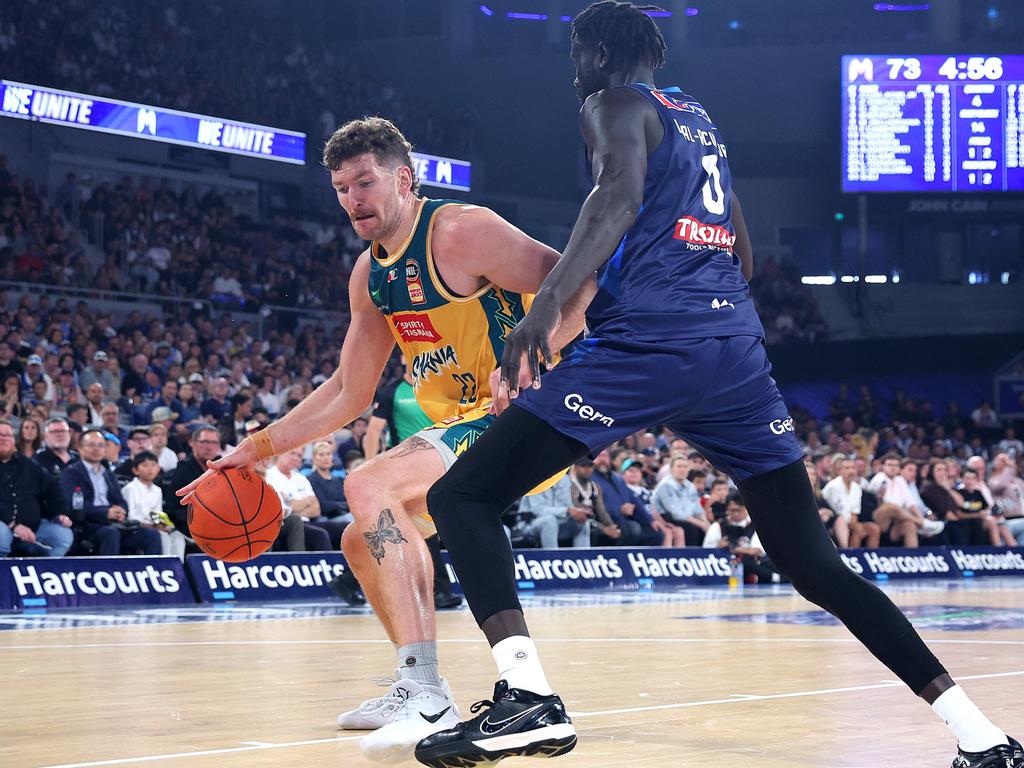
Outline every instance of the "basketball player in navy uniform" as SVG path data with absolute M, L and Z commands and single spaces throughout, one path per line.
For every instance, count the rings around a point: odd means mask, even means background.
M 428 506 L 447 546 L 474 616 L 490 642 L 499 673 L 492 701 L 480 702 L 475 718 L 421 740 L 415 754 L 423 764 L 464 768 L 514 755 L 554 756 L 573 749 L 577 737 L 562 703 L 547 682 L 517 598 L 511 552 L 499 516 L 516 498 L 556 471 L 650 424 L 665 424 L 736 481 L 767 555 L 803 596 L 838 617 L 862 643 L 944 719 L 960 741 L 954 768 L 1012 768 L 1024 766 L 1022 747 L 991 723 L 956 685 L 901 612 L 878 588 L 846 568 L 822 525 L 787 408 L 771 376 L 762 327 L 748 292 L 752 252 L 731 182 L 728 146 L 702 105 L 676 88 L 656 88 L 652 74 L 665 63 L 665 44 L 654 22 L 633 4 L 609 0 L 593 4 L 572 21 L 572 53 L 581 108 L 581 126 L 594 185 L 580 213 L 564 253 L 505 346 L 497 411 L 510 406 L 428 494 Z M 552 360 L 550 344 L 563 305 L 596 270 L 599 287 L 586 315 L 590 334 L 541 380 L 539 362 Z

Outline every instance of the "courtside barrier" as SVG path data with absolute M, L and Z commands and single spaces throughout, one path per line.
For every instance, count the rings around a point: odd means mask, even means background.
M 268 553 L 248 563 L 226 563 L 201 555 L 188 556 L 184 565 L 172 557 L 155 557 L 0 559 L 0 610 L 44 610 L 48 608 L 157 605 L 246 601 L 284 601 L 334 598 L 326 584 L 346 569 L 344 557 L 338 552 Z M 519 590 L 655 589 L 660 586 L 728 584 L 731 568 L 723 549 L 595 548 L 591 549 L 517 550 L 513 558 Z M 840 553 L 847 568 L 871 580 L 1024 576 L 1024 548 L 963 547 L 908 549 L 846 550 Z M 458 591 L 458 581 L 449 564 L 448 571 Z

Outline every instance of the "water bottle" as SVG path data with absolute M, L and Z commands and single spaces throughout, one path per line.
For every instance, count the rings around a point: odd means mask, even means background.
M 80 487 L 75 487 L 72 498 L 72 509 L 75 511 L 81 511 L 84 507 L 84 496 Z
M 744 584 L 744 570 L 742 560 L 737 557 L 730 560 L 729 589 L 736 589 Z

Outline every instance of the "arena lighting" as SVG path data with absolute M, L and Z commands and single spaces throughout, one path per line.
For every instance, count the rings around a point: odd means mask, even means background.
M 517 20 L 541 20 L 546 21 L 548 18 L 547 14 L 511 12 L 506 13 L 507 18 Z
M 480 5 L 479 8 L 482 13 L 487 16 L 490 17 L 494 15 L 494 12 L 488 6 L 484 5 Z
M 888 279 L 886 275 L 867 275 L 863 278 L 865 283 L 879 284 L 883 284 L 887 283 Z
M 835 275 L 830 274 L 828 275 L 806 275 L 801 277 L 802 284 L 809 285 L 833 285 L 836 281 Z
M 1000 283 L 1004 285 L 1009 284 L 1010 278 L 1010 272 L 1002 272 L 1000 275 Z
M 656 10 L 642 11 L 651 18 L 666 18 L 672 16 L 672 11 Z
M 925 4 L 905 5 L 886 3 L 877 3 L 873 6 L 873 10 L 877 12 L 903 12 L 926 11 L 930 10 L 930 4 Z
M 860 281 L 860 276 L 854 275 L 843 275 L 840 279 L 842 283 L 855 283 Z
M 892 277 L 891 279 L 892 283 L 897 284 L 900 282 L 901 277 L 899 272 L 894 272 L 892 273 Z

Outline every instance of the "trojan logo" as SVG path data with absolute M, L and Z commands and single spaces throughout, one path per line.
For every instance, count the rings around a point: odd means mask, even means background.
M 514 329 L 519 319 L 516 317 L 513 305 L 501 288 L 494 288 L 487 294 L 489 298 L 493 300 L 498 307 L 494 312 L 494 317 L 501 331 L 500 339 L 505 340 L 510 332 Z
M 460 365 L 453 345 L 446 345 L 445 347 L 420 353 L 414 358 L 411 370 L 414 389 L 417 389 L 433 375 L 438 374 L 445 368 L 456 368 Z

